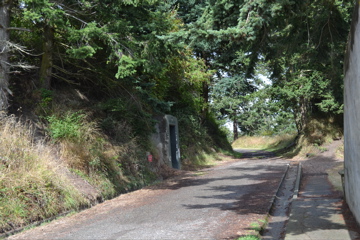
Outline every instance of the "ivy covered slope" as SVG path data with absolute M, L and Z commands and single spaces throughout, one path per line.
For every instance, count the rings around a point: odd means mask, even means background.
M 191 48 L 180 42 L 172 42 L 163 37 L 179 30 L 183 25 L 173 4 L 150 0 L 138 1 L 57 1 L 39 0 L 9 1 L 0 1 L 0 11 L 8 13 L 0 16 L 0 61 L 0 88 L 1 108 L 4 113 L 0 120 L 1 131 L 0 178 L 0 233 L 74 209 L 78 209 L 141 187 L 156 180 L 168 177 L 172 170 L 163 166 L 155 170 L 146 160 L 146 153 L 154 150 L 149 140 L 155 125 L 154 116 L 171 114 L 178 117 L 182 158 L 184 168 L 205 159 L 201 157 L 219 150 L 232 150 L 211 114 L 206 113 L 208 106 L 202 95 L 203 87 L 214 73 L 208 69 L 204 60 L 194 55 Z

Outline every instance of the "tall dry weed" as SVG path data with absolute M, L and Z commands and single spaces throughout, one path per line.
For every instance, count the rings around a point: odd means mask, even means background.
M 295 137 L 295 135 L 289 134 L 281 134 L 283 135 L 269 136 L 243 136 L 234 141 L 232 145 L 234 149 L 271 149 L 285 147 L 293 141 Z
M 50 217 L 69 209 L 73 209 L 85 203 L 85 199 L 81 196 L 79 192 L 72 188 L 70 183 L 56 173 L 56 165 L 51 148 L 40 142 L 34 142 L 34 128 L 29 124 L 23 124 L 14 117 L 2 115 L 0 119 L 0 223 L 0 232 L 12 229 L 17 226 L 21 226 L 30 222 Z
M 137 188 L 143 186 L 146 181 L 143 176 L 146 168 L 140 154 L 141 149 L 136 138 L 132 137 L 133 133 L 130 126 L 124 122 L 117 121 L 109 122 L 107 127 L 108 135 L 101 131 L 97 122 L 85 113 L 76 113 L 69 111 L 62 117 L 51 116 L 49 123 L 50 135 L 55 143 L 60 146 L 60 155 L 63 160 L 71 170 L 95 186 L 102 194 L 105 199 L 110 198 L 122 192 Z M 69 134 L 62 134 L 62 129 Z

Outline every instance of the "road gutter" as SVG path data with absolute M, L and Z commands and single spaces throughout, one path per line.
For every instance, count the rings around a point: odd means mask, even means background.
M 262 233 L 266 228 L 268 224 L 269 218 L 271 217 L 271 213 L 274 208 L 274 207 L 278 193 L 280 192 L 281 186 L 282 186 L 286 176 L 287 175 L 290 168 L 290 164 L 287 164 L 286 167 L 285 171 L 281 179 L 281 180 L 278 185 L 275 193 L 272 197 L 270 201 L 270 204 L 267 210 L 267 214 L 261 227 L 260 230 L 257 235 L 260 239 Z
M 288 210 L 293 200 L 294 188 L 297 179 L 299 167 L 296 170 L 296 166 L 288 166 L 286 174 L 283 178 L 281 183 L 279 187 L 271 207 L 269 211 L 267 224 L 261 233 L 260 239 L 282 239 L 283 233 L 287 222 L 289 218 L 288 214 Z
M 301 172 L 302 170 L 301 163 L 299 163 L 298 168 L 296 181 L 295 188 L 294 192 L 293 199 L 297 199 L 298 197 L 300 185 L 301 177 Z

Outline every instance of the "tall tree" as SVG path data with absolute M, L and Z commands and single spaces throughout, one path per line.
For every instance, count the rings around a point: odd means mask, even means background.
M 190 18 L 185 14 L 183 19 L 191 19 L 182 31 L 174 34 L 174 38 L 180 38 L 194 48 L 196 52 L 208 57 L 209 68 L 218 70 L 222 74 L 230 72 L 246 74 L 245 81 L 253 76 L 256 62 L 264 58 L 270 63 L 274 88 L 284 88 L 288 90 L 289 95 L 283 95 L 285 106 L 292 102 L 291 109 L 294 113 L 300 133 L 305 126 L 310 113 L 339 114 L 342 110 L 342 62 L 353 1 L 325 0 L 295 2 L 290 0 L 280 1 L 264 1 L 260 0 L 248 1 L 234 1 L 230 0 L 222 1 L 207 0 L 201 1 L 201 14 L 196 18 Z M 179 1 L 179 5 L 186 3 Z M 299 90 L 293 92 L 292 88 Z M 284 109 L 289 109 L 287 105 Z M 292 96 L 296 93 L 296 97 Z
M 241 116 L 239 115 L 243 115 L 246 107 L 246 96 L 257 89 L 252 85 L 247 82 L 243 81 L 244 75 L 238 75 L 223 77 L 215 80 L 212 87 L 212 109 L 216 111 L 219 117 L 227 117 L 233 124 L 233 136 L 235 141 L 239 135 L 239 127 L 244 124 L 240 122 Z
M 269 60 L 272 67 L 273 74 L 272 78 L 275 91 L 273 96 L 286 105 L 290 104 L 300 133 L 306 127 L 307 121 L 311 114 L 341 114 L 342 110 L 342 93 L 343 86 L 342 82 L 343 56 L 349 28 L 350 14 L 353 5 L 353 1 L 346 1 L 320 0 L 318 1 L 304 1 L 295 3 L 286 7 L 278 17 L 274 19 L 271 30 L 268 35 L 268 39 L 267 43 L 263 45 L 262 53 Z
M 10 8 L 12 4 L 13 0 L 1 0 L 0 3 L 0 111 L 6 111 L 8 107 L 8 93 L 11 93 L 8 87 L 9 85 L 9 60 L 10 38 L 9 30 L 10 24 Z
M 81 8 L 82 3 L 74 1 L 61 1 L 63 0 L 56 1 L 46 0 L 42 1 L 36 0 L 24 0 L 22 3 L 23 19 L 29 21 L 33 32 L 42 35 L 42 55 L 40 67 L 38 84 L 40 88 L 50 89 L 51 85 L 51 80 L 53 76 L 54 59 L 55 51 L 58 50 L 61 43 L 60 39 L 65 40 L 71 29 L 75 29 L 82 25 L 87 24 L 81 19 L 82 15 Z M 59 42 L 56 47 L 55 42 Z M 66 44 L 64 41 L 62 44 Z
M 223 74 L 245 74 L 244 78 L 238 79 L 245 82 L 252 77 L 256 63 L 260 56 L 260 49 L 263 44 L 271 19 L 278 13 L 278 9 L 284 5 L 291 4 L 291 1 L 271 2 L 266 2 L 261 0 L 249 1 L 234 1 L 230 0 L 224 1 L 205 0 L 203 1 L 175 1 L 179 6 L 179 13 L 186 23 L 182 30 L 174 33 L 171 38 L 179 41 L 183 41 L 193 48 L 195 55 L 204 58 L 207 64 L 209 69 L 216 70 L 219 76 Z M 205 85 L 203 90 L 204 96 L 204 100 L 208 101 L 208 93 L 210 85 Z M 185 9 L 192 9 L 189 13 L 183 10 Z

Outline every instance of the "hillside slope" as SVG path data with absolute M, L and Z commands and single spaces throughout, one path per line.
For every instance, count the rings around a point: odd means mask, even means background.
M 44 220 L 65 212 L 89 207 L 123 193 L 135 190 L 159 180 L 165 179 L 175 174 L 179 170 L 172 169 L 166 165 L 160 165 L 149 163 L 146 158 L 146 152 L 153 152 L 154 148 L 150 140 L 154 122 L 151 117 L 140 111 L 134 111 L 134 105 L 121 98 L 98 101 L 91 101 L 78 91 L 65 92 L 61 91 L 53 91 L 50 100 L 43 104 L 38 104 L 31 108 L 23 108 L 14 115 L 2 115 L 0 121 L 1 154 L 0 169 L 1 174 L 0 181 L 0 233 L 8 232 L 33 222 Z M 180 138 L 183 167 L 190 168 L 194 163 L 199 164 L 206 159 L 205 155 L 216 155 L 218 150 L 232 149 L 214 121 L 188 120 L 196 115 L 191 113 L 178 114 L 180 133 Z M 211 131 L 206 130 L 211 126 Z

